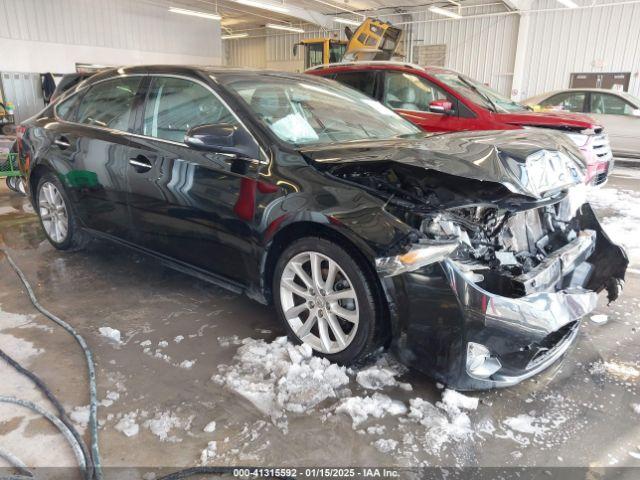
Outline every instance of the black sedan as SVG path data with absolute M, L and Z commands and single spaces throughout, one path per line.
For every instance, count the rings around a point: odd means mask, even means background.
M 273 303 L 292 341 L 308 344 L 315 352 L 339 363 L 357 363 L 382 347 L 393 347 L 402 360 L 456 389 L 472 389 L 512 385 L 548 367 L 564 354 L 575 339 L 581 318 L 595 308 L 599 291 L 607 289 L 610 301 L 619 295 L 628 261 L 623 250 L 609 240 L 580 191 L 585 169 L 578 151 L 563 135 L 551 131 L 467 132 L 439 135 L 424 134 L 383 105 L 334 81 L 308 76 L 262 71 L 157 66 L 113 69 L 99 73 L 67 92 L 59 101 L 25 123 L 19 131 L 20 162 L 43 227 L 52 246 L 62 250 L 81 248 L 91 236 L 103 237 L 158 257 L 169 265 L 264 303 Z

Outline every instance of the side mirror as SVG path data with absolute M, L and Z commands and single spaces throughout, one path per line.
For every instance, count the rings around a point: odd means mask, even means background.
M 242 158 L 255 159 L 259 159 L 259 150 L 253 137 L 243 128 L 236 125 L 222 123 L 224 124 L 207 124 L 194 127 L 188 130 L 184 139 L 184 143 L 190 147 L 199 150 L 235 155 Z
M 429 103 L 429 110 L 431 113 L 435 113 L 449 115 L 453 114 L 453 104 L 448 100 L 444 100 L 435 100 Z

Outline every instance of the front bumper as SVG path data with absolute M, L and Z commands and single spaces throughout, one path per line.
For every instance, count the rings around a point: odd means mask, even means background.
M 613 168 L 613 156 L 607 135 L 603 133 L 590 135 L 587 142 L 584 146 L 579 147 L 582 154 L 585 159 L 587 167 L 587 172 L 585 182 L 590 185 L 599 185 L 603 184 L 607 181 L 609 173 Z
M 623 280 L 628 261 L 623 250 L 612 243 L 601 228 L 588 205 L 584 205 L 578 218 L 587 233 L 576 240 L 575 245 L 556 256 L 535 278 L 544 279 L 537 288 L 517 297 L 495 291 L 495 287 L 485 287 L 460 264 L 450 259 L 423 268 L 417 271 L 383 279 L 393 320 L 393 348 L 402 361 L 455 389 L 472 390 L 512 386 L 543 371 L 559 360 L 576 340 L 581 319 L 596 308 L 598 297 L 597 292 Z M 499 368 L 487 376 L 476 376 L 467 363 L 469 343 L 483 345 L 499 363 Z

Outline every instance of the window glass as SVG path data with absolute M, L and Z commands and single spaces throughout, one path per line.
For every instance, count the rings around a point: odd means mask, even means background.
M 337 73 L 334 79 L 341 83 L 357 90 L 369 96 L 374 96 L 375 78 L 375 72 L 371 71 L 364 71 L 360 72 L 351 72 Z
M 591 92 L 590 112 L 596 114 L 627 115 L 632 115 L 634 108 L 623 99 L 615 95 L 604 93 Z
M 199 84 L 188 80 L 169 77 L 155 77 L 152 82 L 146 101 L 143 128 L 144 135 L 183 143 L 186 132 L 193 127 L 206 124 L 237 123 L 230 111 L 225 106 L 211 91 Z
M 75 116 L 76 108 L 82 95 L 80 94 L 76 94 L 58 104 L 55 108 L 56 113 L 58 117 L 64 120 L 69 121 L 74 121 Z
M 323 58 L 324 46 L 322 42 L 316 43 L 307 44 L 306 68 L 311 68 L 315 66 L 323 64 Z
M 359 92 L 336 83 L 317 79 L 304 80 L 300 77 L 290 78 L 266 75 L 259 78 L 248 79 L 244 78 L 229 82 L 226 86 L 235 92 L 244 100 L 255 115 L 280 139 L 296 146 L 311 145 L 329 145 L 338 142 L 372 139 L 388 139 L 420 133 L 419 129 L 382 104 Z
M 137 90 L 142 77 L 126 77 L 103 82 L 91 87 L 81 100 L 77 115 L 77 122 L 92 125 L 125 131 L 129 130 L 129 123 Z
M 576 112 L 583 112 L 586 93 L 584 92 L 565 92 L 553 96 L 539 103 L 541 106 L 549 109 Z
M 445 92 L 423 79 L 415 75 L 402 72 L 395 72 L 389 71 L 385 74 L 383 103 L 392 108 L 397 109 L 428 112 L 430 103 L 435 100 L 447 99 Z
M 330 57 L 329 59 L 329 63 L 336 63 L 341 61 L 344 54 L 346 50 L 346 44 L 331 42 L 330 44 L 329 53 Z

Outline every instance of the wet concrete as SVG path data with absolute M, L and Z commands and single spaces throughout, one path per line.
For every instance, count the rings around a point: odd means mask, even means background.
M 279 466 L 449 465 L 462 466 L 640 466 L 640 460 L 628 452 L 638 452 L 640 413 L 632 405 L 640 402 L 640 349 L 638 345 L 640 290 L 637 273 L 630 273 L 623 297 L 610 307 L 603 295 L 597 312 L 608 315 L 608 323 L 599 326 L 586 318 L 575 347 L 559 365 L 533 379 L 513 388 L 476 394 L 482 402 L 470 415 L 475 434 L 468 441 L 451 442 L 436 454 L 406 447 L 384 455 L 371 444 L 381 437 L 355 431 L 345 414 L 327 415 L 329 404 L 303 415 L 288 414 L 288 432 L 276 427 L 249 402 L 210 380 L 218 365 L 232 363 L 236 345 L 220 346 L 219 337 L 237 336 L 271 340 L 284 333 L 272 309 L 164 267 L 157 261 L 98 240 L 82 252 L 64 253 L 54 250 L 46 241 L 26 200 L 0 187 L 0 240 L 32 283 L 42 304 L 75 326 L 88 342 L 96 358 L 99 399 L 117 398 L 99 407 L 100 445 L 104 466 L 185 467 L 196 465 L 209 440 L 218 440 L 218 457 L 209 464 L 243 464 Z M 83 351 L 66 332 L 35 311 L 5 258 L 0 258 L 0 347 L 43 378 L 70 412 L 89 403 Z M 73 454 L 53 427 L 25 409 L 0 404 L 0 444 L 31 466 L 74 466 Z M 0 361 L 0 395 L 13 395 L 48 404 L 29 382 Z M 394 389 L 383 392 L 403 402 L 418 396 L 435 403 L 442 392 L 425 376 L 409 371 L 401 380 L 413 384 L 413 392 Z M 419 427 L 388 417 L 363 424 L 386 426 L 384 437 L 401 441 L 407 433 L 422 435 Z M 536 434 L 505 428 L 504 420 L 524 414 L 543 419 Z M 176 425 L 163 440 L 142 424 L 164 413 L 172 413 Z M 138 434 L 129 438 L 114 428 L 123 415 L 137 412 Z M 608 185 L 640 191 L 635 171 L 622 171 Z M 157 358 L 144 352 L 141 342 L 151 341 L 152 354 L 161 340 L 169 343 L 160 352 L 171 358 Z M 107 326 L 122 331 L 121 345 L 99 334 L 98 328 Z M 203 433 L 204 425 L 217 421 L 215 433 Z M 177 366 L 185 360 L 196 361 L 190 370 Z M 353 394 L 368 394 L 354 384 Z M 482 424 L 494 426 L 483 433 Z M 173 338 L 184 336 L 178 344 Z

